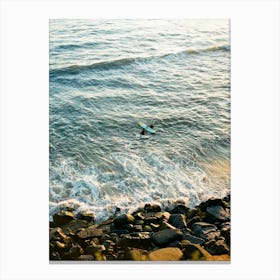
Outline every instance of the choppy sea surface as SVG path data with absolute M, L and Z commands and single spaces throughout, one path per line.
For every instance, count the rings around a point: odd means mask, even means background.
M 79 211 L 87 210 L 94 212 L 98 220 L 106 218 L 115 212 L 117 206 L 123 211 L 130 210 L 149 202 L 157 202 L 165 207 L 180 199 L 191 207 L 212 196 L 221 197 L 230 192 L 230 22 L 226 20 L 86 20 L 53 20 L 49 23 L 49 199 L 50 215 L 62 207 L 69 206 Z M 140 136 L 139 120 L 149 125 L 154 123 L 155 135 Z

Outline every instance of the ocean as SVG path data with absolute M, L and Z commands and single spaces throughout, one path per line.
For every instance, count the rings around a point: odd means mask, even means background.
M 158 203 L 164 208 L 181 201 L 191 208 L 210 197 L 222 197 L 230 192 L 230 21 L 223 19 L 184 19 L 176 20 L 104 19 L 92 20 L 52 19 L 49 23 L 49 202 L 50 216 L 63 207 L 73 207 L 77 212 L 86 210 L 94 213 L 99 221 L 112 215 L 118 206 L 122 212 L 132 211 L 146 203 Z M 156 134 L 140 136 L 139 120 L 149 125 L 153 123 Z

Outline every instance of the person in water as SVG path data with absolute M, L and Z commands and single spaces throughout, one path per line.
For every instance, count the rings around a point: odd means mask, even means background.
M 146 131 L 143 127 L 142 130 L 140 134 L 143 135 L 145 135 Z M 152 124 L 148 126 L 153 129 L 154 127 L 154 125 Z

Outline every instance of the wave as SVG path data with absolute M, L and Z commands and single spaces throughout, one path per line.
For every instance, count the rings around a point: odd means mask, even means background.
M 206 53 L 217 52 L 223 51 L 228 53 L 230 50 L 230 45 L 221 45 L 219 46 L 213 46 L 208 48 L 194 49 L 189 49 L 181 51 L 174 53 L 169 53 L 157 56 L 139 57 L 128 57 L 114 60 L 104 61 L 99 62 L 90 64 L 81 65 L 77 64 L 61 68 L 55 69 L 50 69 L 50 77 L 54 77 L 58 75 L 74 75 L 78 74 L 83 71 L 102 70 L 108 70 L 117 69 L 129 66 L 129 65 L 139 63 L 145 63 L 165 59 L 170 59 L 187 55 L 194 55 Z

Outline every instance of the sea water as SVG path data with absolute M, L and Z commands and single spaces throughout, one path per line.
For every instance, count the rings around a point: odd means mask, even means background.
M 212 196 L 221 197 L 230 192 L 230 22 L 226 20 L 131 20 L 76 20 L 50 20 L 49 27 L 49 187 L 50 215 L 62 207 L 69 206 L 78 211 L 86 210 L 94 212 L 98 221 L 107 218 L 119 207 L 124 212 L 150 202 L 155 202 L 165 207 L 179 200 L 191 207 Z M 139 121 L 154 125 L 155 135 L 140 136 L 141 129 L 138 125 Z

